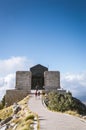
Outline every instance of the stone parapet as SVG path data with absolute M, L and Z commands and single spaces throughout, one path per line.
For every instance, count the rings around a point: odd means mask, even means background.
M 30 91 L 18 90 L 8 90 L 6 91 L 5 100 L 6 106 L 14 105 L 12 104 L 15 102 L 17 102 L 21 100 L 25 97 L 30 93 Z
M 46 90 L 57 90 L 57 86 L 44 86 L 42 87 Z
M 60 94 L 65 94 L 66 92 L 66 90 L 61 90 L 63 89 L 59 90 L 55 88 L 53 89 L 54 88 L 50 88 L 48 89 L 47 87 L 47 90 L 45 86 L 45 92 L 47 93 L 52 92 L 56 92 Z

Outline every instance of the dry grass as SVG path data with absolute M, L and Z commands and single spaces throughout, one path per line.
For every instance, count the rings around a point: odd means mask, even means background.
M 76 111 L 72 111 L 71 110 L 67 111 L 64 113 L 68 114 L 79 117 L 80 116 Z
M 12 107 L 12 106 L 5 108 L 1 110 L 0 111 L 0 119 L 4 120 L 5 119 L 13 114 Z
M 34 122 L 31 120 L 26 121 L 22 119 L 21 122 L 18 123 L 16 130 L 30 130 L 30 124 L 32 124 Z
M 18 118 L 13 118 L 10 123 L 10 124 L 14 124 L 15 127 L 16 125 L 16 130 L 32 130 L 32 128 L 30 128 L 30 125 L 34 123 L 34 118 L 36 118 L 38 123 L 38 116 L 36 113 L 31 112 L 28 106 L 28 104 L 29 96 L 28 96 L 19 102 L 17 103 L 21 106 L 21 110 L 17 113 Z M 5 108 L 1 110 L 0 111 L 0 117 L 1 119 L 5 119 L 10 116 L 13 115 L 12 107 L 14 106 L 10 106 L 10 107 Z M 13 127 L 9 129 L 7 130 L 12 130 L 13 128 Z M 39 128 L 39 122 L 37 127 Z

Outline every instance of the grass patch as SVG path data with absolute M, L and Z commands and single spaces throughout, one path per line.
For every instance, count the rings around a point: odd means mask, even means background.
M 12 106 L 5 108 L 1 110 L 0 111 L 0 119 L 4 120 L 5 119 L 13 114 Z
M 25 121 L 29 120 L 31 120 L 29 119 L 34 120 L 34 115 L 28 115 L 25 119 Z
M 66 114 L 69 114 L 75 116 L 79 116 L 77 117 L 81 116 L 76 112 L 78 111 L 74 111 L 68 110 L 70 111 L 65 111 Z
M 31 126 L 31 124 L 34 124 L 34 119 L 36 116 L 37 120 L 38 123 L 38 115 L 34 113 L 31 111 L 30 110 L 28 106 L 28 104 L 29 96 L 28 96 L 19 102 L 17 103 L 20 105 L 21 109 L 16 115 L 18 118 L 13 118 L 10 122 L 10 124 L 14 124 L 15 125 L 10 128 L 7 130 L 13 130 L 13 128 L 14 127 L 15 126 L 16 126 L 15 130 L 33 130 L 33 128 L 29 126 Z M 10 106 L 10 107 L 5 108 L 1 110 L 0 111 L 0 119 L 4 120 L 4 119 L 8 118 L 8 117 L 13 115 L 13 112 L 12 107 L 14 106 Z

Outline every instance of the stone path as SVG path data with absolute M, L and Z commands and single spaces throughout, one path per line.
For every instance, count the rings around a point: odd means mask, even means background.
M 32 111 L 37 113 L 39 115 L 40 125 L 40 130 L 86 130 L 86 121 L 81 119 L 77 117 L 72 116 L 67 114 L 58 113 L 49 111 L 49 110 L 42 105 L 41 98 L 37 97 L 37 98 L 33 95 L 32 95 L 29 101 L 29 107 Z

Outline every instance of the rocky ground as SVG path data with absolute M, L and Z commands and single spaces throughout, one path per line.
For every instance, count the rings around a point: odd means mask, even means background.
M 15 103 L 11 106 L 7 108 L 5 108 L 2 110 L 0 110 L 0 120 L 1 118 L 0 125 L 0 130 L 32 130 L 30 129 L 34 128 L 34 123 L 36 123 L 37 125 L 36 127 L 38 127 L 38 117 L 37 119 L 38 116 L 36 114 L 30 111 L 27 104 L 28 102 L 29 97 L 26 97 L 25 99 L 18 103 Z M 4 116 L 2 115 L 3 113 L 4 115 Z M 7 114 L 8 112 L 8 116 Z

